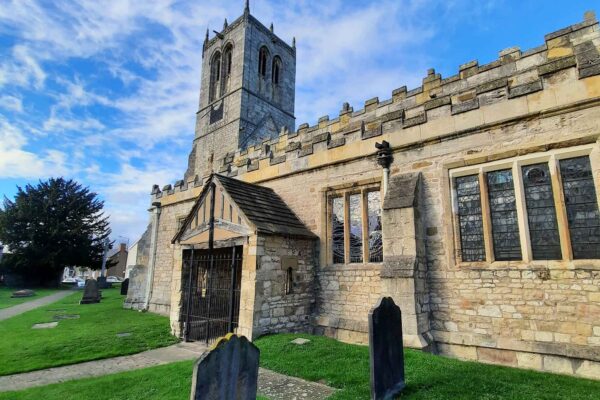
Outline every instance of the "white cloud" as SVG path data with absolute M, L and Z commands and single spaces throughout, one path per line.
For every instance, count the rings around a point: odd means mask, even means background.
M 206 26 L 219 30 L 225 16 L 231 21 L 242 13 L 243 1 L 121 0 L 57 0 L 50 2 L 39 0 L 5 0 L 0 2 L 0 34 L 12 37 L 17 44 L 0 52 L 0 88 L 11 88 L 0 99 L 0 108 L 13 112 L 12 118 L 0 117 L 0 178 L 35 178 L 68 173 L 100 193 L 110 214 L 114 233 L 131 236 L 141 233 L 147 222 L 148 195 L 152 185 L 169 183 L 183 175 L 192 141 L 199 89 L 202 43 Z M 491 2 L 477 2 L 425 0 L 388 0 L 365 2 L 289 0 L 279 2 L 251 0 L 252 13 L 267 25 L 274 20 L 276 33 L 290 44 L 294 35 L 298 40 L 296 114 L 299 122 L 315 122 L 321 115 L 338 111 L 343 101 L 348 101 L 358 110 L 369 97 L 389 98 L 393 89 L 403 85 L 416 86 L 432 64 L 424 45 L 438 35 L 437 18 L 427 18 L 434 13 L 458 20 L 457 16 L 483 9 Z M 41 112 L 20 90 L 46 96 L 48 104 Z M 115 90 L 98 85 L 108 77 L 120 80 L 126 89 Z M 84 68 L 77 71 L 73 60 L 94 65 L 93 74 Z M 27 113 L 23 113 L 23 101 L 27 106 Z
M 0 115 L 0 177 L 7 178 L 39 178 L 66 174 L 69 170 L 66 166 L 66 162 L 67 158 L 65 154 L 59 151 L 53 150 L 37 153 L 25 150 L 27 140 L 21 130 L 17 127 L 8 122 L 4 116 Z
M 23 112 L 23 108 L 22 99 L 18 97 L 7 95 L 2 95 L 4 96 L 0 96 L 0 108 L 3 108 L 7 110 L 19 113 Z

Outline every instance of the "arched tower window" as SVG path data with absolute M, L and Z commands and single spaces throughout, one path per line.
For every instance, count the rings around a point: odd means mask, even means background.
M 220 87 L 221 75 L 221 53 L 217 52 L 213 57 L 210 64 L 210 76 L 209 99 L 209 103 L 216 99 L 220 95 L 219 91 Z
M 266 78 L 267 74 L 267 69 L 269 56 L 269 52 L 267 48 L 263 46 L 260 50 L 259 53 L 259 75 L 264 78 Z
M 282 67 L 282 62 L 280 57 L 279 56 L 275 56 L 273 60 L 272 67 L 272 82 L 274 85 L 278 85 L 280 83 Z
M 231 76 L 232 70 L 232 66 L 233 46 L 229 43 L 225 48 L 223 55 L 223 87 L 222 94 L 228 93 L 229 89 L 229 84 Z

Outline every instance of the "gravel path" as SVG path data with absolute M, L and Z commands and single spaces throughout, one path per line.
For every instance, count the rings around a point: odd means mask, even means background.
M 23 313 L 37 308 L 43 306 L 47 305 L 62 299 L 74 293 L 74 291 L 69 290 L 65 290 L 34 300 L 30 301 L 7 308 L 0 309 L 0 321 L 4 320 Z

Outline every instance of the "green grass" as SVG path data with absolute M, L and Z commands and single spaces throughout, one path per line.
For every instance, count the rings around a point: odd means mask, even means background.
M 0 393 L 0 400 L 108 400 L 188 400 L 190 396 L 193 361 L 184 361 L 165 365 L 105 376 L 61 383 L 15 392 Z M 258 400 L 267 400 L 267 399 L 258 395 Z
M 118 289 L 103 290 L 103 300 L 97 304 L 78 305 L 82 295 L 81 290 L 59 301 L 0 322 L 0 375 L 5 375 L 117 356 L 135 353 L 175 343 L 179 340 L 171 335 L 168 318 L 152 314 L 122 309 L 123 299 Z M 31 328 L 33 324 L 53 321 L 56 314 L 80 314 L 80 319 L 62 319 L 56 328 L 35 330 Z M 116 333 L 131 332 L 131 337 L 117 337 Z
M 405 353 L 405 369 L 407 386 L 400 399 L 474 399 L 496 400 L 505 399 L 540 400 L 559 399 L 596 400 L 600 398 L 600 382 L 564 376 L 456 360 L 407 349 Z M 294 334 L 290 335 L 284 334 L 260 338 L 255 342 L 261 350 L 261 366 L 282 373 L 314 381 L 320 381 L 341 390 L 330 399 L 368 399 L 370 395 L 369 378 L 369 356 L 367 347 L 345 344 L 328 338 Z M 288 342 L 297 337 L 309 338 L 311 342 L 302 346 L 294 345 Z
M 187 400 L 190 396 L 193 361 L 185 361 L 149 368 L 99 377 L 67 382 L 29 389 L 23 391 L 0 393 L 0 400 L 107 400 Z
M 19 298 L 11 298 L 12 293 L 18 289 L 0 288 L 0 309 L 11 307 L 20 304 L 30 301 L 38 299 L 51 294 L 56 293 L 59 289 L 34 289 L 35 295 L 31 297 Z
M 407 387 L 399 399 L 456 399 L 499 400 L 503 399 L 532 400 L 571 399 L 584 400 L 599 399 L 600 382 L 570 377 L 462 361 L 440 357 L 407 349 L 405 364 L 407 380 Z M 286 374 L 324 383 L 339 389 L 330 399 L 370 399 L 368 347 L 345 344 L 328 338 L 294 334 L 283 334 L 260 338 L 255 342 L 261 350 L 261 366 Z M 46 400 L 163 400 L 187 400 L 189 396 L 193 363 L 186 361 L 152 368 L 47 386 L 16 392 L 0 393 L 0 400 L 36 400 L 42 398 Z M 288 342 L 297 337 L 309 338 L 311 342 L 302 346 L 293 345 Z

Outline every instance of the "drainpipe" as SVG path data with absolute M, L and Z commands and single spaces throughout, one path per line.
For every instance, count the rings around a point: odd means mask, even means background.
M 382 143 L 376 143 L 375 146 L 377 149 L 377 163 L 381 166 L 383 170 L 382 185 L 382 198 L 387 192 L 389 183 L 390 167 L 393 160 L 392 151 L 390 146 L 388 142 L 384 140 Z
M 149 210 L 152 214 L 152 222 L 151 245 L 151 252 L 149 261 L 148 266 L 148 272 L 146 286 L 146 295 L 144 307 L 144 310 L 148 310 L 150 301 L 152 294 L 154 273 L 155 269 L 155 265 L 157 248 L 157 240 L 159 223 L 161 211 L 161 202 L 154 202 Z

